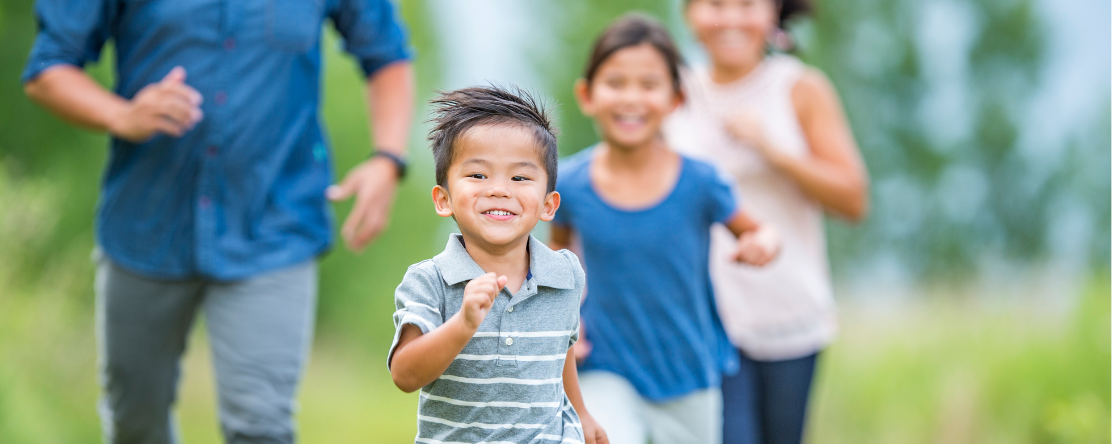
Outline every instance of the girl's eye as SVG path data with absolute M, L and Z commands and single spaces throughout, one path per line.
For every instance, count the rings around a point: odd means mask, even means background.
M 478 179 L 484 179 L 487 177 L 483 174 L 479 173 L 475 173 L 468 176 L 468 177 Z

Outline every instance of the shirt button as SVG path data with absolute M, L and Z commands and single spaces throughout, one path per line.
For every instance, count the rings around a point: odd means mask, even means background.
M 209 145 L 207 149 L 207 154 L 210 156 L 214 156 L 218 153 L 217 148 L 215 145 Z
M 217 93 L 216 91 L 214 98 L 215 102 L 217 105 L 221 105 L 225 104 L 228 98 L 226 93 L 223 91 L 218 91 Z
M 202 208 L 206 208 L 210 206 L 211 202 L 210 198 L 206 196 L 202 196 L 199 200 L 199 203 Z
M 513 338 L 507 337 L 505 341 L 505 344 L 509 346 L 513 344 Z
M 508 309 L 507 312 L 508 312 L 512 313 L 514 310 L 514 306 L 511 305 Z
M 226 51 L 230 51 L 234 49 L 235 47 L 235 40 L 232 38 L 228 38 L 223 41 L 223 46 Z

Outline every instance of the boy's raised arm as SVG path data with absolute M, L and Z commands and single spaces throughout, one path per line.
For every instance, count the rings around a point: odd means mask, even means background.
M 506 284 L 507 280 L 506 276 L 497 277 L 494 273 L 487 273 L 469 282 L 465 288 L 462 309 L 438 327 L 423 335 L 419 327 L 412 324 L 402 324 L 402 332 L 389 363 L 392 378 L 397 387 L 408 393 L 418 390 L 440 377 L 471 339 L 489 312 L 498 293 Z

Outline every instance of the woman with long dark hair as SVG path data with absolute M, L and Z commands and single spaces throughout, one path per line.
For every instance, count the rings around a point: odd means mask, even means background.
M 728 261 L 732 236 L 722 227 L 714 228 L 710 266 L 719 313 L 742 364 L 740 373 L 723 379 L 724 443 L 800 443 L 817 354 L 833 340 L 837 327 L 823 227 L 823 211 L 854 221 L 863 218 L 868 208 L 867 173 L 836 93 L 826 76 L 782 51 L 791 42 L 783 28 L 786 20 L 810 8 L 805 0 L 690 0 L 684 5 L 687 22 L 708 55 L 708 65 L 685 72 L 684 84 L 687 101 L 665 126 L 670 146 L 685 154 L 710 160 L 730 173 L 753 215 L 779 228 L 782 236 L 782 256 L 764 268 L 740 267 Z

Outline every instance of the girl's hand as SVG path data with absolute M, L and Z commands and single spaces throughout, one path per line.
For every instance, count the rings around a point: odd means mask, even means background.
M 778 232 L 769 225 L 765 224 L 756 230 L 743 233 L 738 239 L 736 251 L 731 258 L 736 261 L 756 266 L 763 266 L 772 261 L 779 253 L 781 242 Z
M 584 434 L 585 444 L 609 444 L 608 438 L 605 432 L 599 424 L 595 421 L 591 415 L 587 414 L 579 415 Z
M 494 273 L 490 272 L 472 280 L 466 285 L 460 313 L 465 326 L 473 330 L 477 330 L 491 309 L 494 301 L 500 291 L 506 284 L 509 279 L 505 276 L 498 276 Z

